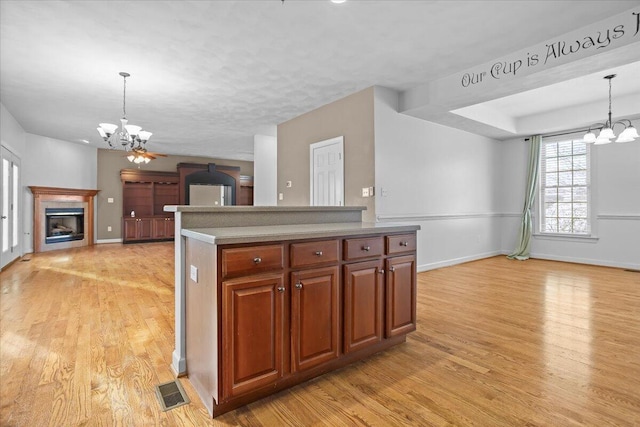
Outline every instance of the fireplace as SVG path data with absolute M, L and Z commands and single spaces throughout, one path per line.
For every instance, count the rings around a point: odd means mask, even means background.
M 46 229 L 45 243 L 48 244 L 84 239 L 84 208 L 45 208 L 45 231 Z
M 95 200 L 98 190 L 92 190 L 29 186 L 34 196 L 33 224 L 34 252 L 41 252 L 90 246 L 94 244 L 94 216 Z

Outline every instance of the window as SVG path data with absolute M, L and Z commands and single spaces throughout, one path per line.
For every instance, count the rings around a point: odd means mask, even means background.
M 540 233 L 578 235 L 587 236 L 591 234 L 590 195 L 590 160 L 589 145 L 581 139 L 544 142 L 541 144 L 539 193 L 540 218 L 539 228 Z

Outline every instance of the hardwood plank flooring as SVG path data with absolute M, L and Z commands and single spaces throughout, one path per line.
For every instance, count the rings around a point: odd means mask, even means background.
M 112 244 L 31 255 L 0 273 L 0 426 L 347 426 L 640 426 L 640 273 L 618 269 L 536 260 L 521 262 L 497 257 L 418 274 L 418 328 L 402 345 L 211 420 L 187 378 L 181 380 L 193 403 L 163 413 L 155 397 L 154 385 L 174 379 L 169 368 L 174 339 L 173 243 Z

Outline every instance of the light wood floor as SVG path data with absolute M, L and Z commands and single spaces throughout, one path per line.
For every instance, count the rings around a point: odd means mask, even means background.
M 27 256 L 31 261 L 15 263 L 0 274 L 1 426 L 134 426 L 175 425 L 318 426 L 322 425 L 421 426 L 640 426 L 640 273 L 616 269 L 534 260 L 520 262 L 498 257 L 423 273 L 418 276 L 418 328 L 403 345 L 211 420 L 187 379 L 181 380 L 193 403 L 162 413 L 154 393 L 154 385 L 174 379 L 169 368 L 174 339 L 173 244 L 167 243 L 137 245 L 110 245 Z

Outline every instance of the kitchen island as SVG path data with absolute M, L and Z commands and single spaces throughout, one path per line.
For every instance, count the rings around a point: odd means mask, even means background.
M 416 233 L 418 226 L 360 222 L 362 208 L 202 208 L 170 205 L 167 210 L 176 213 L 176 346 L 172 364 L 177 374 L 186 374 L 211 415 L 215 416 L 400 343 L 416 326 Z

